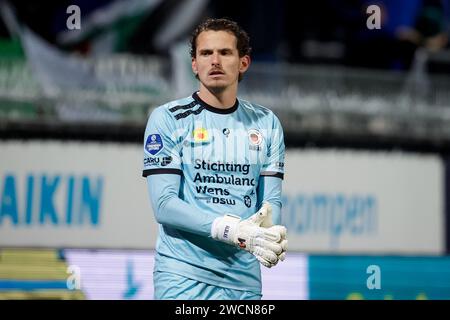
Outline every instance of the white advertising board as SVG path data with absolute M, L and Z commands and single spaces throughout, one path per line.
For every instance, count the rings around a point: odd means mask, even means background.
M 336 253 L 362 253 L 439 254 L 444 252 L 444 165 L 438 156 L 385 152 L 369 152 L 334 150 L 287 150 L 285 165 L 286 172 L 283 187 L 283 223 L 288 227 L 290 251 Z M 157 227 L 150 204 L 145 180 L 142 176 L 142 148 L 136 144 L 65 142 L 45 141 L 2 141 L 0 147 L 0 246 L 80 248 L 123 248 L 146 249 L 154 248 L 157 235 Z
M 439 157 L 401 153 L 383 152 L 363 152 L 336 150 L 304 150 L 289 152 L 286 161 L 286 170 L 284 186 L 283 223 L 289 227 L 289 247 L 294 250 L 314 252 L 363 253 L 442 254 L 445 250 L 444 195 L 444 165 Z
M 146 182 L 142 175 L 142 152 L 138 145 L 130 144 L 57 142 L 34 142 L 0 142 L 0 177 L 1 181 L 0 188 L 0 246 L 25 246 L 83 248 L 153 248 L 156 240 L 157 229 L 147 192 Z

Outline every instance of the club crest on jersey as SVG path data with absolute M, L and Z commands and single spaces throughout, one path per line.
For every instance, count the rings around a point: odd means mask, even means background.
M 259 146 L 261 143 L 263 138 L 261 133 L 257 130 L 255 129 L 252 129 L 248 130 L 248 136 L 250 144 L 254 145 L 255 146 Z
M 203 128 L 198 128 L 193 131 L 193 136 L 194 142 L 204 142 L 209 140 L 209 134 L 207 130 Z
M 263 138 L 262 134 L 256 129 L 250 129 L 249 131 L 248 129 L 249 148 L 253 150 L 259 151 L 261 148 L 260 146 L 262 142 Z
M 163 144 L 161 136 L 158 134 L 150 134 L 147 139 L 146 142 L 145 146 L 145 150 L 152 155 L 156 155 L 157 153 L 163 149 Z

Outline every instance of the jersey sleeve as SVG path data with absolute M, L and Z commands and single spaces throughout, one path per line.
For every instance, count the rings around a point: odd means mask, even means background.
M 283 180 L 284 176 L 284 164 L 285 152 L 284 135 L 282 127 L 280 122 L 278 118 L 274 114 L 271 125 L 272 129 L 270 132 L 270 136 L 268 140 L 267 157 L 260 174 L 262 176 L 268 176 L 277 177 Z
M 162 174 L 160 175 L 148 175 L 147 180 L 148 192 L 151 203 L 157 222 L 163 225 L 204 236 L 209 237 L 211 236 L 210 232 L 212 223 L 217 216 L 205 210 L 199 210 L 190 204 L 179 198 L 180 181 L 181 177 L 177 175 L 169 174 Z
M 264 202 L 269 202 L 272 206 L 272 220 L 273 224 L 281 224 L 282 192 L 282 180 L 276 177 L 270 176 L 261 176 L 259 179 L 257 194 L 258 199 L 257 203 L 257 207 L 260 208 Z
M 181 166 L 181 158 L 180 156 L 181 148 L 177 135 L 178 131 L 175 126 L 174 120 L 164 107 L 157 107 L 151 114 L 148 120 L 144 136 L 144 143 L 143 147 L 144 151 L 143 164 L 143 178 L 153 174 L 177 174 L 182 175 Z

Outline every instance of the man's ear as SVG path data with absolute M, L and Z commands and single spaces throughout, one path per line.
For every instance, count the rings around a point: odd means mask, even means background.
M 240 58 L 240 63 L 239 72 L 242 73 L 246 72 L 250 65 L 251 61 L 251 60 L 250 56 L 246 55 Z
M 195 75 L 199 74 L 198 73 L 197 64 L 196 65 L 196 60 L 197 59 L 193 58 L 192 57 L 191 62 L 192 69 Z

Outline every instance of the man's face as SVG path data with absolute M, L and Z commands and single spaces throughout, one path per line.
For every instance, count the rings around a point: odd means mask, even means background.
M 233 34 L 225 31 L 210 31 L 202 31 L 197 38 L 196 57 L 192 59 L 192 70 L 197 74 L 202 85 L 211 91 L 220 92 L 233 85 L 237 85 L 239 73 L 244 73 L 248 68 L 250 61 L 249 56 L 240 57 L 237 48 L 237 39 Z

